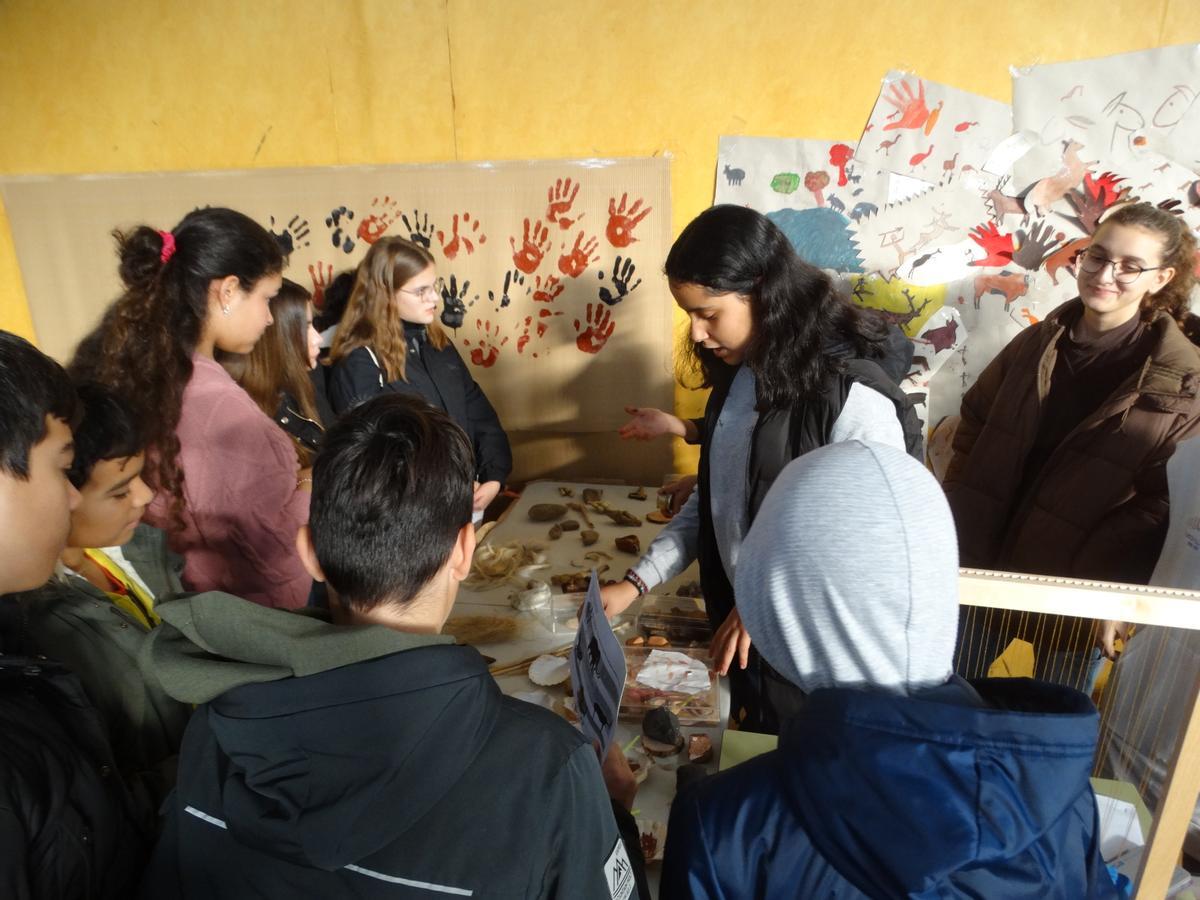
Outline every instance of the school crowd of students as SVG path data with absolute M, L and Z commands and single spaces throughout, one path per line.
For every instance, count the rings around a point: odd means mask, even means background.
M 64 369 L 18 337 L 0 332 L 0 895 L 8 897 L 397 897 L 437 895 L 583 898 L 649 896 L 631 809 L 637 786 L 619 748 L 602 758 L 552 712 L 502 695 L 477 652 L 440 634 L 473 557 L 476 522 L 509 477 L 513 456 L 495 411 L 438 323 L 439 279 L 429 252 L 401 238 L 383 237 L 340 287 L 340 317 L 315 323 L 311 296 L 282 275 L 287 261 L 266 229 L 234 210 L 201 208 L 166 232 L 143 226 L 117 235 L 122 292 Z M 1195 240 L 1171 213 L 1139 203 L 1112 211 L 1077 264 L 1079 296 L 1013 340 L 966 395 L 944 487 L 920 464 L 921 426 L 898 384 L 910 365 L 912 345 L 880 316 L 851 303 L 825 274 L 801 260 L 775 224 L 748 208 L 714 206 L 685 227 L 664 263 L 671 294 L 691 324 L 682 380 L 712 389 L 704 417 L 687 423 L 663 411 L 633 408 L 627 437 L 680 434 L 702 448 L 694 492 L 625 578 L 602 593 L 610 615 L 698 559 L 717 667 L 730 677 L 735 725 L 781 735 L 778 750 L 688 787 L 674 800 L 660 888 L 662 897 L 1110 897 L 1116 890 L 1100 858 L 1091 774 L 1099 718 L 1088 696 L 1068 686 L 1025 679 L 965 679 L 955 674 L 958 563 L 1123 581 L 1147 580 L 1168 527 L 1167 460 L 1200 423 L 1200 353 L 1186 334 Z M 1087 622 L 1083 649 L 1034 640 L 1046 658 L 1065 653 L 1090 670 L 1124 626 Z M 329 365 L 319 360 L 322 329 L 331 329 Z

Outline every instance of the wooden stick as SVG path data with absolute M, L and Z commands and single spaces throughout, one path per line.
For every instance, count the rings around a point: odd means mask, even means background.
M 1200 680 L 1192 688 L 1189 716 L 1170 765 L 1161 800 L 1145 847 L 1141 869 L 1135 882 L 1134 896 L 1140 898 L 1165 897 L 1183 844 L 1200 789 Z

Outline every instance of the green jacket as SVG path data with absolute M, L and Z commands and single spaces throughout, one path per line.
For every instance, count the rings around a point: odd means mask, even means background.
M 138 665 L 138 655 L 149 632 L 141 622 L 115 605 L 105 593 L 82 578 L 68 575 L 54 579 L 41 588 L 15 597 L 22 606 L 22 643 L 26 652 L 45 656 L 62 663 L 76 674 L 107 727 L 118 765 L 134 782 L 143 781 L 157 804 L 173 784 L 174 761 L 192 708 L 173 699 L 155 683 L 144 678 Z M 168 550 L 165 533 L 142 524 L 121 551 L 160 603 L 182 591 L 179 575 L 182 561 Z

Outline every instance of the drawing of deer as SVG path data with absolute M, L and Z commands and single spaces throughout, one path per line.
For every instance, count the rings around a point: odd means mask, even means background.
M 724 167 L 723 173 L 727 179 L 728 186 L 740 186 L 745 178 L 745 171 L 740 168 L 731 168 L 727 163 Z
M 1075 140 L 1064 141 L 1063 166 L 1055 175 L 1039 180 L 1027 193 L 1024 200 L 1024 207 L 1028 214 L 1041 218 L 1054 203 L 1062 199 L 1066 193 L 1079 185 L 1087 171 L 1089 163 L 1080 159 L 1078 152 L 1084 146 Z
M 997 274 L 977 275 L 974 280 L 974 308 L 979 309 L 981 305 L 981 299 L 984 294 L 997 293 L 1004 297 L 1004 308 L 1006 312 L 1015 300 L 1025 295 L 1028 290 L 1028 281 L 1025 276 L 1020 273 L 1005 270 Z
M 1026 208 L 1019 198 L 1009 196 L 1003 193 L 1003 188 L 1009 182 L 1009 177 L 1005 176 L 999 183 L 996 188 L 986 193 L 986 199 L 993 205 L 993 218 L 998 225 L 1003 225 L 1004 217 L 1009 214 L 1016 214 L 1026 218 Z
M 905 288 L 900 291 L 908 303 L 909 311 L 901 312 L 886 310 L 880 310 L 884 318 L 906 332 L 910 324 L 921 316 L 926 308 L 933 302 L 932 298 L 928 298 L 918 307 L 916 303 L 916 299 L 909 289 Z

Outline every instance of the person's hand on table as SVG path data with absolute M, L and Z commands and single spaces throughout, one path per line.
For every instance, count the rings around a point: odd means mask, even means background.
M 683 437 L 687 434 L 686 423 L 677 416 L 655 408 L 644 408 L 625 406 L 625 411 L 632 418 L 617 431 L 622 439 L 649 440 L 665 435 L 672 435 Z
M 638 788 L 636 779 L 618 742 L 614 739 L 610 744 L 606 755 L 600 760 L 603 779 L 610 798 L 615 801 L 628 811 L 632 811 Z M 593 746 L 599 756 L 599 745 L 594 740 Z
M 500 481 L 489 481 L 483 483 L 475 482 L 473 505 L 473 510 L 477 512 L 483 512 L 497 496 L 501 487 Z
M 613 584 L 602 586 L 600 590 L 601 600 L 606 617 L 610 619 L 627 609 L 639 597 L 637 588 L 629 582 L 622 580 Z
M 1130 630 L 1130 624 L 1113 620 L 1102 620 L 1098 640 L 1098 645 L 1103 656 L 1110 660 L 1116 660 L 1119 653 L 1115 645 L 1116 640 L 1120 640 L 1123 646 L 1128 642 Z
M 740 614 L 735 607 L 716 631 L 710 646 L 710 655 L 716 671 L 722 675 L 727 675 L 736 655 L 740 667 L 744 669 L 748 664 L 751 639 L 740 618 Z
M 685 475 L 665 485 L 659 489 L 658 493 L 669 497 L 668 512 L 673 516 L 679 512 L 695 488 L 698 479 L 696 475 Z

